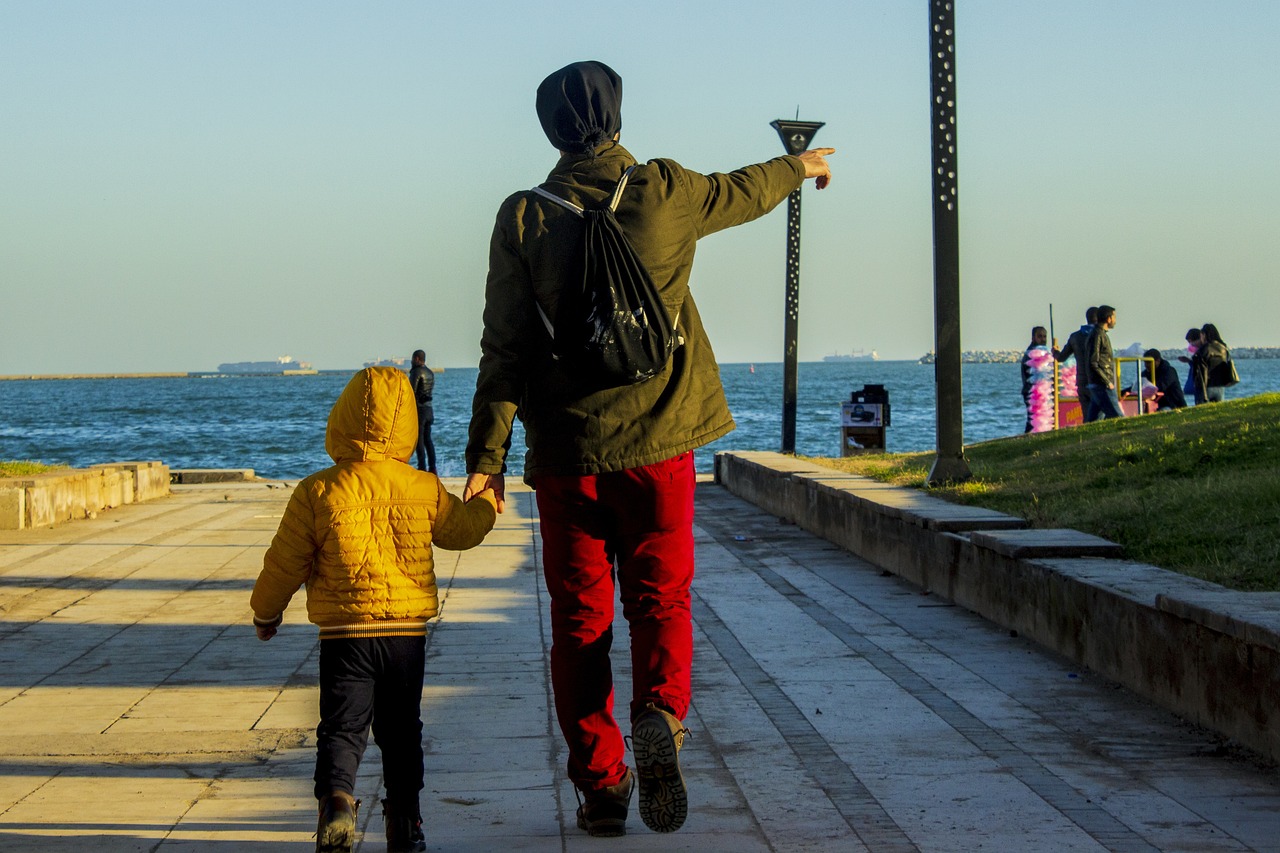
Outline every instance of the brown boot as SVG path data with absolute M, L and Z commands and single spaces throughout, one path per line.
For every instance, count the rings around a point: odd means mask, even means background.
M 583 793 L 577 812 L 577 825 L 594 837 L 617 837 L 625 835 L 625 824 L 634 787 L 634 776 L 631 770 L 627 769 L 624 776 L 617 784 L 589 793 Z M 579 793 L 575 788 L 575 794 Z
M 673 832 L 683 825 L 688 813 L 687 792 L 679 763 L 678 754 L 689 732 L 676 717 L 653 703 L 648 703 L 646 707 L 632 722 L 631 743 L 639 786 L 638 811 L 645 825 L 655 832 Z
M 316 853 L 351 853 L 354 845 L 356 830 L 356 818 L 360 803 L 350 794 L 344 791 L 335 790 L 329 795 L 321 798 L 319 805 L 319 817 L 316 838 Z
M 426 850 L 425 839 L 420 812 L 416 805 L 410 808 L 398 808 L 388 799 L 383 799 L 382 803 L 388 853 L 422 853 Z

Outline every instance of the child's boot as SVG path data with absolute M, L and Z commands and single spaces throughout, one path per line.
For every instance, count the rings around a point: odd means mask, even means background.
M 388 853 L 421 853 L 426 850 L 425 838 L 419 809 L 416 805 L 399 807 L 389 799 L 384 799 L 382 803 Z
M 350 794 L 344 791 L 335 790 L 329 795 L 321 798 L 319 805 L 319 816 L 316 846 L 317 853 L 351 853 L 354 845 L 356 829 L 356 818 L 360 802 Z

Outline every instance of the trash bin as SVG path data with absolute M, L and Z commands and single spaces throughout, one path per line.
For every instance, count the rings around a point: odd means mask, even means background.
M 890 423 L 890 407 L 888 394 L 883 385 L 864 385 L 861 391 L 853 391 L 848 402 L 842 403 L 841 420 L 841 456 L 849 456 L 864 453 L 885 451 L 886 430 Z

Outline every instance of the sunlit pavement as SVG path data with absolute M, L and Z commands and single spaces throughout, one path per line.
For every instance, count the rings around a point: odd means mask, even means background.
M 444 609 L 429 642 L 424 710 L 428 781 L 422 799 L 430 851 L 720 850 L 731 851 L 1205 851 L 1280 850 L 1280 775 L 1167 714 L 1035 647 L 705 483 L 699 493 L 695 595 L 695 697 L 682 761 L 691 795 L 686 827 L 671 836 L 648 832 L 633 812 L 625 839 L 589 839 L 574 824 L 576 800 L 564 773 L 565 753 L 549 707 L 547 601 L 540 579 L 536 510 L 530 491 L 513 487 L 507 511 L 483 547 L 461 553 L 437 551 Z M 290 491 L 284 484 L 176 486 L 174 496 L 54 528 L 0 534 L 0 851 L 306 851 L 314 848 L 315 808 L 311 787 L 316 711 L 316 636 L 298 595 L 277 638 L 260 644 L 249 625 L 248 595 Z M 360 819 L 366 852 L 385 849 L 379 803 L 380 761 L 372 744 L 362 767 Z M 621 712 L 630 694 L 625 624 L 618 622 L 614 657 Z

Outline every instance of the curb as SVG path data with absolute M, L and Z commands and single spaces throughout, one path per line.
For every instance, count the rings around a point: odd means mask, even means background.
M 1030 529 L 1024 519 L 949 503 L 914 489 L 889 485 L 768 452 L 721 452 L 715 456 L 715 481 L 736 495 L 938 595 L 1064 655 L 1197 724 L 1216 731 L 1278 763 L 1280 755 L 1280 593 L 1242 593 L 1154 566 L 1125 560 L 1120 545 L 1073 530 Z
M 153 461 L 103 463 L 86 468 L 25 477 L 0 479 L 0 530 L 19 530 L 37 527 L 47 527 L 63 522 L 94 516 L 102 510 L 169 495 L 169 469 L 161 462 Z

